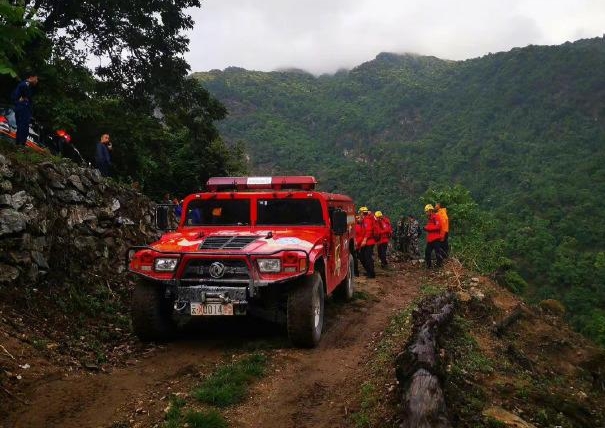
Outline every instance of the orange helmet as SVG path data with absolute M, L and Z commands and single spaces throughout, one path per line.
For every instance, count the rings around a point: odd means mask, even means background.
M 65 130 L 61 129 L 58 129 L 55 134 L 59 137 L 64 139 L 66 141 L 64 142 L 70 143 L 71 141 L 71 137 Z

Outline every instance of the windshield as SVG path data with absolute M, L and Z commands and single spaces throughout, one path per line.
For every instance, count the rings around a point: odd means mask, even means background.
M 196 200 L 192 201 L 188 204 L 187 209 L 185 225 L 188 226 L 214 225 L 218 226 L 227 225 L 235 225 L 242 226 L 250 224 L 250 200 L 244 199 L 209 199 L 207 200 Z
M 321 203 L 316 199 L 265 199 L 257 201 L 257 225 L 324 225 Z

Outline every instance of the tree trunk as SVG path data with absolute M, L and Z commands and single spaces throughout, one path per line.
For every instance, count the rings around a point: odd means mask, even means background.
M 404 390 L 403 399 L 404 413 L 400 428 L 450 428 L 445 402 L 438 375 L 440 371 L 437 347 L 437 335 L 452 318 L 454 309 L 454 296 L 449 293 L 423 302 L 414 313 L 414 326 L 411 338 L 403 352 L 397 357 L 396 366 L 396 376 Z

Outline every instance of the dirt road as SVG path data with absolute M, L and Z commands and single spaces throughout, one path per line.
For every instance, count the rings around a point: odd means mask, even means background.
M 249 353 L 251 349 L 261 349 L 269 355 L 271 362 L 266 375 L 254 385 L 245 403 L 222 412 L 233 427 L 345 427 L 353 425 L 348 415 L 357 404 L 360 387 L 368 376 L 367 361 L 372 351 L 372 344 L 386 327 L 392 314 L 408 305 L 418 294 L 420 280 L 419 271 L 395 266 L 392 270 L 380 273 L 376 280 L 359 279 L 356 285 L 362 297 L 349 304 L 328 303 L 326 325 L 320 346 L 309 351 L 290 347 L 282 331 L 269 325 L 255 325 L 245 320 L 233 320 L 225 325 L 214 322 L 201 324 L 174 343 L 157 348 L 107 372 L 58 372 L 34 385 L 24 395 L 26 402 L 17 405 L 1 426 L 5 428 L 56 427 L 145 427 L 162 426 L 168 395 L 176 393 L 187 395 L 200 381 L 200 376 L 212 372 L 218 364 L 240 354 Z

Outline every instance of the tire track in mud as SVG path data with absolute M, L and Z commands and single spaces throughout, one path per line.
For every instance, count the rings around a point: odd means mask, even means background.
M 395 312 L 407 306 L 418 294 L 419 282 L 413 272 L 394 270 L 385 272 L 375 280 L 358 279 L 357 289 L 368 294 L 369 300 L 358 299 L 349 304 L 328 303 L 325 330 L 319 347 L 309 350 L 291 348 L 285 339 L 285 332 L 272 326 L 235 320 L 223 323 L 212 320 L 194 327 L 180 340 L 157 348 L 131 365 L 114 369 L 108 373 L 74 372 L 66 373 L 59 379 L 48 379 L 26 392 L 27 405 L 18 405 L 0 427 L 4 428 L 57 427 L 65 428 L 112 427 L 142 427 L 161 426 L 168 394 L 179 391 L 188 393 L 199 383 L 200 373 L 212 371 L 215 365 L 234 355 L 246 354 L 251 347 L 269 345 L 271 362 L 267 375 L 251 389 L 248 400 L 238 407 L 223 411 L 233 427 L 348 427 L 351 423 L 346 414 L 354 403 L 362 383 L 367 379 L 365 363 L 372 351 L 369 347 L 375 337 L 387 327 L 390 318 Z
M 260 382 L 250 394 L 251 398 L 245 403 L 227 414 L 233 426 L 250 428 L 327 427 L 347 427 L 352 425 L 348 415 L 367 376 L 365 364 L 372 351 L 369 347 L 375 337 L 386 328 L 391 316 L 411 303 L 418 294 L 419 282 L 413 275 L 390 271 L 387 276 L 380 276 L 375 280 L 360 280 L 357 288 L 375 297 L 375 302 L 356 303 L 352 308 L 345 308 L 329 326 L 318 348 L 310 350 L 284 349 L 275 356 L 276 368 L 274 373 Z

